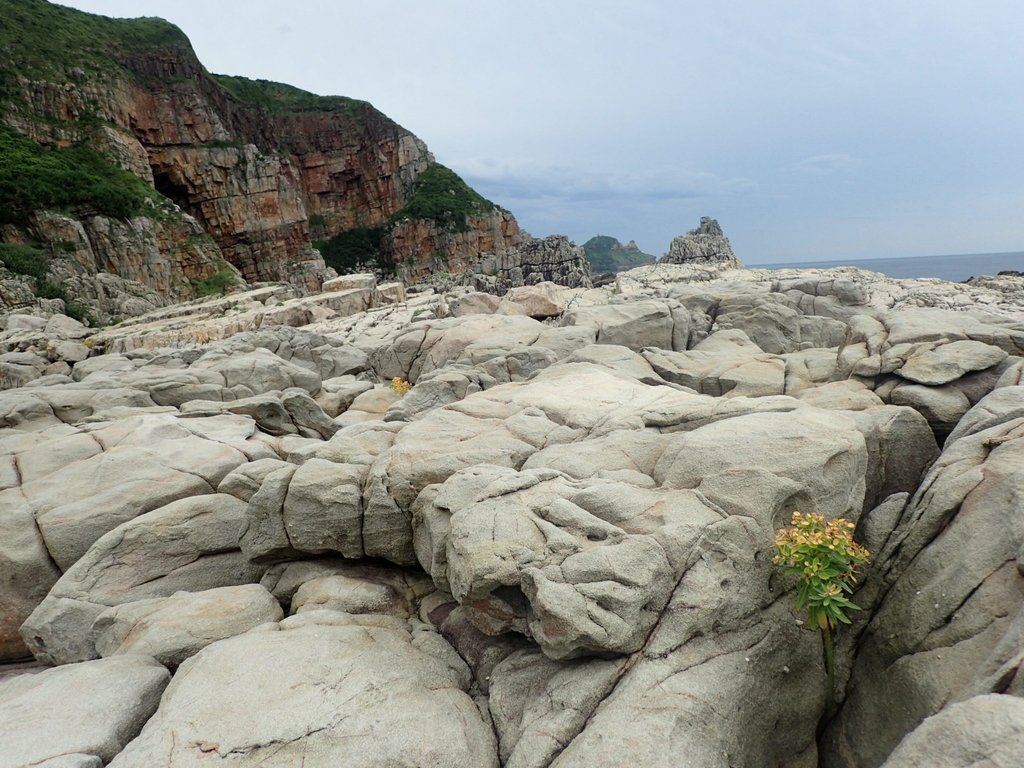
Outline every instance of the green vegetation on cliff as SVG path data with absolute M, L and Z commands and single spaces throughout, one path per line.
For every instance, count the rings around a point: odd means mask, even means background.
M 328 266 L 343 274 L 373 267 L 389 272 L 393 270 L 393 265 L 389 264 L 382 249 L 382 242 L 385 231 L 383 227 L 357 227 L 341 233 L 325 241 L 318 241 L 313 244 L 320 252 Z
M 72 211 L 81 214 L 100 214 L 115 218 L 125 218 L 139 213 L 147 197 L 155 201 L 159 194 L 134 175 L 113 165 L 97 152 L 83 145 L 62 149 L 48 149 L 0 124 L 0 224 L 25 224 L 33 211 L 44 210 Z
M 466 217 L 488 215 L 496 209 L 495 204 L 487 200 L 469 186 L 454 172 L 441 164 L 434 163 L 418 176 L 414 183 L 412 195 L 400 211 L 395 214 L 392 221 L 410 218 L 433 221 L 440 229 L 451 231 L 468 231 L 470 227 Z
M 321 96 L 286 84 L 260 79 L 255 80 L 238 76 L 214 74 L 210 77 L 222 88 L 243 104 L 261 109 L 272 114 L 320 112 L 342 112 L 353 116 L 360 108 L 370 106 L 367 102 L 341 96 Z
M 433 163 L 415 179 L 411 196 L 404 206 L 392 216 L 384 227 L 356 227 L 340 233 L 327 240 L 316 241 L 314 245 L 321 253 L 326 263 L 341 273 L 349 272 L 368 267 L 375 267 L 386 272 L 394 271 L 394 265 L 388 261 L 384 246 L 384 238 L 389 229 L 403 221 L 413 219 L 431 221 L 444 232 L 464 232 L 470 229 L 467 217 L 488 215 L 497 209 L 495 204 L 485 199 L 471 188 L 454 172 L 441 164 Z
M 91 321 L 85 308 L 70 300 L 61 285 L 50 281 L 48 274 L 50 257 L 39 248 L 18 244 L 0 243 L 0 263 L 12 273 L 35 280 L 35 295 L 45 299 L 60 299 L 64 301 L 66 314 L 82 322 Z
M 7 80 L 17 74 L 30 78 L 40 78 L 58 73 L 60 82 L 66 81 L 72 67 L 108 69 L 119 52 L 175 48 L 191 51 L 191 45 L 182 31 L 172 24 L 160 18 L 116 19 L 86 13 L 40 0 L 0 0 L 0 80 Z
M 607 236 L 598 235 L 593 237 L 582 245 L 594 273 L 609 272 L 618 272 L 649 264 L 653 264 L 656 260 L 654 256 L 641 251 L 634 246 L 630 247 L 624 246 L 615 238 Z

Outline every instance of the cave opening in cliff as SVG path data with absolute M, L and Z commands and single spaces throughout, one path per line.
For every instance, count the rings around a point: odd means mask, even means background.
M 154 168 L 153 172 L 154 176 L 154 187 L 159 193 L 181 207 L 186 209 L 188 202 L 188 194 L 187 188 L 184 184 L 178 183 L 167 173 L 161 172 Z

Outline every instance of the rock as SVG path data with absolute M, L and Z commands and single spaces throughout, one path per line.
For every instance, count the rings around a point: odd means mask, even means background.
M 902 515 L 885 549 L 877 555 L 871 580 L 884 597 L 858 642 L 847 699 L 824 738 L 828 766 L 880 765 L 906 735 L 957 697 L 1002 690 L 1014 675 L 1019 659 L 993 675 L 991 662 L 1004 642 L 1019 647 L 1020 630 L 1015 619 L 1024 607 L 1024 583 L 1017 565 L 1024 538 L 1021 503 L 1024 498 L 1020 469 L 1024 456 L 1021 419 L 1014 418 L 960 438 L 946 448 L 928 471 Z
M 18 659 L 28 655 L 29 651 L 19 635 L 19 627 L 44 598 L 61 573 L 50 557 L 30 511 L 22 505 L 6 509 L 0 516 L 0 661 Z
M 657 347 L 667 350 L 686 350 L 689 338 L 689 314 L 682 305 L 675 301 L 657 300 L 621 302 L 620 303 L 576 309 L 566 312 L 561 321 L 564 326 L 580 326 L 594 328 L 596 343 L 621 345 L 638 352 L 645 347 Z
M 283 616 L 281 606 L 262 586 L 252 584 L 217 588 L 196 592 L 177 592 L 169 597 L 143 600 L 121 604 L 103 611 L 93 623 L 92 630 L 96 637 L 96 651 L 103 657 L 130 654 L 150 656 L 168 668 L 173 669 L 211 643 L 243 633 L 259 625 L 280 620 Z
M 3 319 L 4 323 L 4 330 L 8 332 L 21 331 L 39 331 L 44 330 L 47 324 L 47 319 L 30 315 L 16 313 L 7 314 Z
M 489 703 L 497 734 L 502 765 L 511 768 L 538 768 L 550 765 L 567 744 L 584 728 L 586 720 L 609 693 L 623 671 L 624 661 L 587 659 L 576 662 L 555 662 L 532 650 L 522 650 L 511 654 L 495 667 L 491 677 Z
M 361 274 L 344 275 L 324 281 L 321 291 L 326 292 L 349 290 L 363 290 L 372 291 L 376 289 L 377 285 L 377 278 L 372 274 Z
M 391 341 L 379 347 L 370 357 L 370 365 L 381 380 L 389 381 L 396 376 L 415 383 L 422 374 L 443 367 L 466 353 L 467 348 L 498 344 L 504 349 L 511 349 L 520 344 L 530 345 L 538 341 L 545 326 L 531 318 L 515 316 L 473 315 L 414 324 L 406 329 Z
M 685 235 L 674 238 L 666 255 L 662 257 L 661 263 L 674 264 L 684 264 L 697 263 L 721 265 L 727 268 L 737 269 L 742 268 L 720 226 L 716 220 L 709 217 L 701 217 L 698 227 L 690 231 Z
M 110 763 L 111 768 L 153 764 L 197 765 L 213 756 L 228 757 L 239 766 L 300 763 L 305 755 L 317 765 L 344 764 L 351 767 L 416 764 L 428 759 L 431 766 L 498 768 L 494 733 L 466 692 L 469 672 L 454 651 L 433 632 L 421 630 L 411 634 L 402 621 L 382 616 L 352 617 L 332 612 L 309 612 L 282 622 L 276 631 L 258 631 L 213 644 L 182 664 L 159 709 L 136 740 Z
M 895 371 L 900 376 L 920 384 L 933 385 L 941 385 L 954 381 L 969 372 L 984 370 L 1001 362 L 1008 356 L 1004 350 L 979 341 L 963 340 L 940 345 L 930 350 L 921 350 L 911 355 L 901 367 Z
M 496 295 L 480 292 L 471 292 L 457 297 L 448 304 L 450 314 L 454 317 L 461 317 L 476 314 L 495 314 L 502 300 Z
M 950 385 L 932 387 L 915 384 L 898 384 L 888 395 L 889 402 L 914 408 L 924 415 L 938 436 L 944 437 L 952 431 L 963 416 L 970 408 L 970 401 L 960 390 Z
M 403 303 L 407 301 L 405 286 L 402 282 L 390 282 L 381 284 L 377 288 L 381 303 Z
M 54 336 L 60 339 L 73 340 L 86 338 L 94 332 L 76 319 L 63 315 L 54 315 L 46 320 L 44 330 L 47 335 Z
M 993 768 L 1011 768 L 1019 764 L 1024 744 L 1024 701 L 1014 696 L 989 694 L 951 705 L 925 721 L 904 739 L 884 763 L 882 768 L 913 768 L 926 765 L 935 768 L 966 768 L 983 765 Z
M 20 632 L 31 652 L 46 663 L 64 664 L 97 657 L 93 622 L 106 608 L 145 599 L 170 596 L 183 590 L 191 592 L 258 581 L 266 567 L 252 564 L 239 551 L 239 537 L 246 518 L 246 504 L 222 493 L 185 498 L 130 520 L 102 537 L 55 584 L 48 595 L 23 624 Z
M 542 239 L 531 240 L 499 252 L 483 254 L 472 270 L 472 284 L 475 289 L 504 296 L 511 288 L 534 285 L 547 281 L 571 288 L 591 288 L 590 266 L 583 249 L 562 235 L 554 235 Z
M 166 669 L 151 659 L 128 656 L 81 663 L 9 679 L 0 684 L 0 722 L 5 723 L 0 739 L 0 767 L 21 768 L 28 765 L 67 766 L 101 765 L 113 759 L 136 735 L 158 706 L 161 694 L 171 678 Z
M 570 300 L 569 292 L 552 282 L 543 282 L 538 284 L 511 288 L 505 295 L 497 311 L 501 313 L 503 307 L 509 304 L 514 304 L 523 310 L 523 314 L 538 319 L 556 317 L 562 314 Z
M 252 421 L 223 416 L 226 427 L 237 429 L 236 440 L 210 439 L 192 430 L 200 424 L 162 414 L 117 420 L 81 430 L 17 455 L 19 462 L 33 468 L 22 475 L 20 486 L 0 492 L 0 510 L 30 505 L 48 551 L 58 566 L 67 571 L 98 538 L 124 522 L 180 498 L 213 491 L 226 474 L 249 459 L 239 448 L 252 432 Z

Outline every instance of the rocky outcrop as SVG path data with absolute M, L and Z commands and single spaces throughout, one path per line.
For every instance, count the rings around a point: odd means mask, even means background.
M 472 274 L 482 254 L 504 253 L 530 242 L 531 237 L 520 229 L 512 213 L 497 209 L 493 214 L 486 216 L 472 216 L 468 218 L 469 226 L 464 230 L 450 230 L 430 221 L 419 219 L 403 220 L 392 226 L 385 238 L 386 248 L 395 264 L 397 274 L 407 283 L 423 282 L 433 274 L 447 273 L 457 277 Z
M 681 236 L 676 237 L 671 242 L 669 252 L 663 256 L 661 262 L 671 264 L 704 264 L 717 265 L 727 268 L 742 268 L 741 264 L 733 252 L 731 245 L 716 220 L 708 217 L 701 217 L 698 227 Z
M 591 287 L 590 266 L 584 251 L 565 236 L 553 235 L 493 254 L 486 254 L 473 266 L 471 284 L 478 290 L 503 295 L 512 288 L 548 281 L 572 288 Z
M 49 735 L 34 736 L 30 763 L 68 752 L 82 765 L 198 764 L 217 756 L 244 765 L 325 761 L 530 767 L 657 766 L 874 768 L 881 765 L 1011 763 L 1019 736 L 1024 595 L 1021 489 L 1023 298 L 974 286 L 932 286 L 932 302 L 945 305 L 969 296 L 991 310 L 922 308 L 912 285 L 852 270 L 764 272 L 662 264 L 618 275 L 614 287 L 569 289 L 544 282 L 497 297 L 460 288 L 293 327 L 268 326 L 209 343 L 150 350 L 141 345 L 77 361 L 68 373 L 29 379 L 34 353 L 3 360 L 25 385 L 0 393 L 0 610 L 0 651 L 87 671 L 152 655 L 175 673 L 154 714 L 145 701 L 114 743 L 63 739 L 59 694 L 41 689 L 32 706 L 55 714 Z M 873 558 L 851 598 L 860 608 L 837 633 L 835 703 L 826 700 L 821 637 L 803 627 L 793 584 L 771 564 L 774 533 L 796 509 L 849 519 Z M 0 696 L 27 688 L 39 673 L 4 677 Z M 333 282 L 337 294 L 368 289 L 372 277 Z M 42 333 L 35 318 L 14 315 L 12 333 Z M 29 741 L 3 733 L 0 756 L 19 753 Z M 950 395 L 969 410 L 939 408 Z

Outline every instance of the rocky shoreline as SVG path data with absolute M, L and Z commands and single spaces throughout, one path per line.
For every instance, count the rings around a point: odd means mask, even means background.
M 967 284 L 893 279 L 856 269 L 749 271 L 727 263 L 642 266 L 597 289 L 540 282 L 497 295 L 466 288 L 415 291 L 351 275 L 308 297 L 278 285 L 173 307 L 94 331 L 69 320 L 7 315 L 0 338 L 0 661 L 0 767 L 197 766 L 218 758 L 239 766 L 699 766 L 874 767 L 1015 765 L 1024 746 L 1020 668 L 1024 626 L 1024 277 L 979 278 Z M 853 601 L 862 608 L 836 638 L 838 710 L 827 719 L 820 635 L 802 628 L 792 585 L 771 566 L 773 535 L 795 509 L 848 518 L 873 557 Z M 406 395 L 388 385 L 396 377 L 413 385 Z

